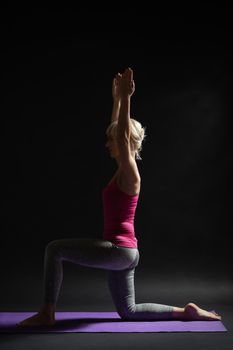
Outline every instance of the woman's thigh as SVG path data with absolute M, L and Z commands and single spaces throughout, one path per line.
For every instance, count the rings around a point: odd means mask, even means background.
M 134 263 L 138 256 L 138 250 L 136 249 L 120 247 L 113 244 L 112 242 L 100 239 L 84 238 L 71 238 L 69 239 L 60 239 L 52 241 L 47 245 L 46 249 L 46 253 L 48 256 L 52 254 L 58 258 L 85 266 L 104 269 L 111 270 L 121 270 L 129 268 Z
M 128 314 L 134 310 L 135 306 L 135 291 L 134 280 L 135 268 L 125 269 L 127 270 L 115 271 L 108 271 L 108 284 L 111 295 L 115 306 L 118 313 L 122 318 L 127 317 Z

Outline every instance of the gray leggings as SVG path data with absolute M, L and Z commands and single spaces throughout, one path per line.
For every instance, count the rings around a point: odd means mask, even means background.
M 140 256 L 137 248 L 127 248 L 114 245 L 112 242 L 100 239 L 94 239 L 80 238 L 74 239 L 61 239 L 52 241 L 46 246 L 44 260 L 44 294 L 43 299 L 44 303 L 51 303 L 56 304 L 58 299 L 63 277 L 63 270 L 62 261 L 65 260 L 77 264 L 89 267 L 104 269 L 108 270 L 108 283 L 112 298 L 119 316 L 123 319 L 136 320 L 145 320 L 172 319 L 173 306 L 151 303 L 135 304 L 134 275 L 136 266 L 138 265 Z

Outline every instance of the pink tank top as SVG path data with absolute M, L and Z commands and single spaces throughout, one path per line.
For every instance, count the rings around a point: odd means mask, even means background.
M 114 244 L 124 247 L 133 248 L 138 248 L 137 239 L 135 236 L 134 223 L 134 219 L 139 195 L 130 195 L 122 191 L 118 186 L 116 176 L 112 182 L 105 187 L 102 192 L 103 205 L 104 213 L 104 224 L 103 239 L 110 241 Z

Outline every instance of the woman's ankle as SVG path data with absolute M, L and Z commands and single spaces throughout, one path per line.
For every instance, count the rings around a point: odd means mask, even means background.
M 172 315 L 173 320 L 174 319 L 181 319 L 185 318 L 185 308 L 175 307 L 174 305 Z
M 51 303 L 43 303 L 41 307 L 39 313 L 47 316 L 54 317 L 55 312 L 56 308 L 56 305 Z

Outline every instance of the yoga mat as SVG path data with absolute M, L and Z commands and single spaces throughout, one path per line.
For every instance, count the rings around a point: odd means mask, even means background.
M 20 328 L 16 326 L 16 323 L 37 313 L 38 312 L 0 312 L 0 333 L 55 333 L 98 332 L 129 333 L 133 332 L 137 333 L 152 332 L 225 332 L 227 330 L 221 321 L 192 321 L 170 320 L 166 320 L 134 321 L 122 320 L 117 312 L 58 312 L 55 313 L 56 319 L 56 324 L 53 326 L 34 327 Z

